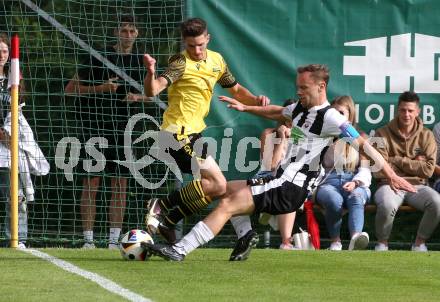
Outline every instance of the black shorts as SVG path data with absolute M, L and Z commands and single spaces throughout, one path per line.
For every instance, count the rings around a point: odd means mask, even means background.
M 180 144 L 181 148 L 177 150 L 171 148 L 167 151 L 174 160 L 182 173 L 189 174 L 193 174 L 192 167 L 192 162 L 197 159 L 206 159 L 207 149 L 206 143 L 203 143 L 201 148 L 194 148 L 195 143 L 198 139 L 202 139 L 202 135 L 199 133 L 191 134 L 182 138 L 176 134 L 173 135 L 173 138 Z
M 308 190 L 284 179 L 280 178 L 276 178 L 272 176 L 268 176 L 268 177 L 249 179 L 247 184 L 250 186 L 255 206 L 255 213 L 268 213 L 274 215 L 289 213 L 293 212 L 300 208 L 308 196 Z
M 130 176 L 130 170 L 125 166 L 114 161 L 125 161 L 126 159 L 124 149 L 124 137 L 125 123 L 116 123 L 112 125 L 106 124 L 97 124 L 95 125 L 85 124 L 79 136 L 79 139 L 81 143 L 80 160 L 78 164 L 77 172 L 84 176 L 88 176 L 92 175 L 100 176 L 104 173 L 107 175 L 117 177 L 119 176 L 126 177 Z M 101 159 L 91 155 L 86 152 L 85 147 L 89 139 L 94 137 L 104 138 L 107 140 L 108 144 L 107 148 L 101 147 L 96 143 L 93 147 L 99 152 L 103 154 L 103 158 Z M 104 169 L 96 172 L 89 172 L 83 168 L 86 159 L 91 162 L 92 166 L 100 165 L 104 165 Z M 131 148 L 127 149 L 130 153 Z M 93 126 L 99 126 L 94 129 Z
M 130 176 L 131 174 L 129 169 L 123 165 L 117 163 L 114 161 L 126 161 L 124 149 L 124 134 L 129 119 L 135 112 L 135 108 L 131 108 L 128 103 L 112 98 L 105 99 L 98 97 L 94 98 L 82 97 L 75 102 L 76 110 L 75 116 L 77 123 L 77 136 L 81 143 L 80 162 L 79 160 L 77 171 L 82 174 L 98 175 L 106 174 L 112 176 Z M 90 160 L 93 166 L 98 164 L 96 159 L 85 151 L 85 145 L 88 140 L 94 137 L 98 137 L 105 138 L 108 143 L 108 148 L 100 148 L 98 144 L 95 144 L 95 148 L 105 156 L 101 163 L 106 165 L 102 172 L 88 172 L 83 167 L 84 160 Z

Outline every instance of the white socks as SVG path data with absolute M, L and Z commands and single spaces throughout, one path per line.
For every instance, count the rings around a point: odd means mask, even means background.
M 110 228 L 109 238 L 109 242 L 112 243 L 118 243 L 121 230 L 121 228 Z M 92 243 L 93 241 L 93 231 L 91 230 L 87 230 L 89 231 L 83 231 L 84 240 L 89 243 Z
M 119 242 L 119 238 L 121 230 L 121 228 L 110 228 L 109 237 L 109 243 L 113 243 L 116 244 Z M 90 243 L 94 242 L 93 241 L 93 230 L 86 230 L 88 231 L 83 231 L 83 234 L 85 242 Z
M 91 230 L 87 230 L 89 231 L 83 231 L 83 234 L 85 242 L 91 243 L 92 241 L 93 243 L 93 231 Z
M 239 240 L 242 237 L 252 229 L 250 217 L 251 216 L 245 215 L 241 216 L 238 216 L 232 217 L 231 216 L 230 221 L 233 226 Z
M 121 228 L 110 228 L 109 239 L 109 243 L 118 243 L 121 230 Z
M 186 255 L 193 251 L 198 247 L 205 244 L 215 237 L 214 235 L 207 225 L 202 221 L 200 221 L 192 228 L 190 232 L 186 235 L 177 243 L 173 247 L 179 254 Z

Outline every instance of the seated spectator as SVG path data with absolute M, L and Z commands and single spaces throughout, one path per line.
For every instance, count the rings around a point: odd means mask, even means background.
M 324 156 L 323 163 L 326 173 L 322 184 L 318 187 L 315 199 L 316 202 L 324 208 L 326 225 L 331 241 L 330 250 L 337 251 L 341 251 L 342 247 L 340 235 L 340 230 L 342 222 L 342 218 L 344 210 L 348 210 L 348 225 L 351 237 L 348 250 L 366 249 L 369 241 L 369 237 L 367 233 L 362 231 L 364 223 L 364 204 L 369 201 L 371 194 L 369 187 L 371 183 L 371 173 L 367 163 L 365 166 L 361 166 L 362 155 L 346 141 L 340 139 L 331 145 Z M 337 98 L 332 102 L 332 106 L 342 114 L 354 125 L 356 113 L 354 103 L 350 96 L 342 96 Z
M 418 228 L 416 238 L 411 250 L 425 253 L 428 249 L 425 243 L 431 236 L 440 221 L 440 194 L 428 186 L 428 180 L 434 172 L 437 153 L 437 146 L 432 132 L 423 126 L 423 121 L 419 118 L 420 108 L 420 101 L 417 93 L 406 91 L 399 96 L 397 111 L 397 116 L 385 126 L 376 131 L 376 136 L 384 138 L 384 145 L 378 144 L 376 147 L 395 172 L 416 187 L 416 192 L 395 191 L 389 184 L 382 173 L 373 173 L 378 183 L 378 188 L 374 197 L 377 207 L 375 223 L 376 229 L 376 235 L 378 242 L 375 248 L 376 251 L 388 251 L 388 242 L 392 228 L 394 219 L 400 205 L 405 201 L 414 208 L 424 213 Z
M 437 152 L 436 163 L 433 175 L 434 180 L 433 187 L 436 191 L 440 193 L 440 123 L 438 123 L 434 126 L 433 131 L 434 136 L 437 146 Z

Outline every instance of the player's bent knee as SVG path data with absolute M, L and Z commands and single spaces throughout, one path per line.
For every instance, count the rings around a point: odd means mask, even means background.
M 213 197 L 218 197 L 224 195 L 226 192 L 227 184 L 226 180 L 223 176 L 221 177 L 212 178 L 208 179 L 205 179 L 204 186 L 203 186 L 205 194 L 210 196 Z
M 222 178 L 224 179 L 219 180 L 214 184 L 215 190 L 215 196 L 221 196 L 225 194 L 227 186 L 226 179 Z
M 231 214 L 234 212 L 234 207 L 231 199 L 225 198 L 220 200 L 217 206 L 217 209 L 221 210 L 223 212 Z

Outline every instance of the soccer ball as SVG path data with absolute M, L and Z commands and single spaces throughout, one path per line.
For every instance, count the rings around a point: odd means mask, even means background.
M 154 243 L 152 238 L 146 231 L 142 230 L 135 229 L 128 232 L 124 235 L 120 241 L 119 246 L 122 257 L 127 260 L 138 260 L 142 261 L 147 260 L 149 256 L 145 250 L 141 246 L 141 242 L 145 242 Z

